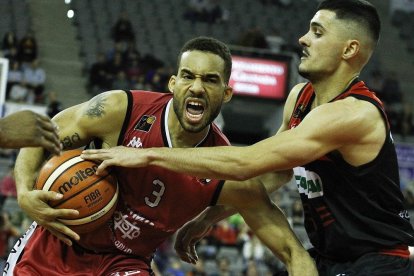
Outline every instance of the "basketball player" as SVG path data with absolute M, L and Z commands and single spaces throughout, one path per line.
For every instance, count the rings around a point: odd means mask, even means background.
M 36 221 L 10 254 L 5 271 L 7 275 L 151 275 L 150 262 L 157 247 L 174 234 L 176 230 L 212 204 L 225 204 L 237 208 L 255 233 L 286 265 L 292 276 L 313 275 L 317 272 L 313 260 L 295 237 L 282 213 L 268 198 L 266 190 L 272 188 L 261 183 L 260 179 L 242 183 L 194 177 L 177 173 L 157 167 L 147 168 L 115 168 L 120 188 L 120 197 L 116 211 L 108 224 L 93 232 L 79 236 L 56 219 L 77 214 L 77 210 L 55 210 L 49 207 L 46 202 L 60 197 L 55 192 L 32 191 L 35 175 L 43 160 L 43 150 L 38 148 L 24 149 L 19 155 L 16 164 L 16 178 L 19 205 Z M 231 58 L 229 50 L 224 44 L 214 39 L 201 37 L 190 41 L 183 47 L 178 59 L 178 73 L 169 80 L 170 94 L 139 91 L 111 91 L 98 95 L 88 102 L 66 109 L 52 119 L 60 128 L 60 138 L 65 148 L 77 148 L 94 141 L 95 146 L 112 147 L 119 145 L 134 148 L 161 147 L 187 147 L 226 146 L 229 142 L 212 122 L 219 113 L 223 102 L 229 102 L 233 91 L 228 85 L 231 69 Z M 274 181 L 287 182 L 291 174 L 280 173 Z
M 414 231 L 410 223 L 408 214 L 403 205 L 403 196 L 400 190 L 397 159 L 394 145 L 382 103 L 365 85 L 358 77 L 371 55 L 379 39 L 380 21 L 375 7 L 365 0 L 327 0 L 321 2 L 310 24 L 309 31 L 298 40 L 303 49 L 298 72 L 311 82 L 299 84 L 292 89 L 285 105 L 283 122 L 278 133 L 274 136 L 247 147 L 220 147 L 193 149 L 155 149 L 133 150 L 122 148 L 108 150 L 85 152 L 84 158 L 104 160 L 100 168 L 110 165 L 119 165 L 128 167 L 157 166 L 202 177 L 242 180 L 271 171 L 293 168 L 296 182 L 303 203 L 306 230 L 314 247 L 314 255 L 320 275 L 414 275 L 413 265 L 409 260 L 408 246 L 414 246 Z M 202 233 L 202 225 L 195 223 L 186 229 L 185 238 L 182 245 L 178 244 L 177 248 L 183 250 L 191 248 L 192 240 Z M 209 220 L 201 218 L 204 226 Z
M 7 148 L 37 147 L 41 146 L 53 154 L 60 154 L 61 146 L 56 128 L 48 117 L 28 110 L 11 113 L 10 115 L 0 119 L 0 147 Z

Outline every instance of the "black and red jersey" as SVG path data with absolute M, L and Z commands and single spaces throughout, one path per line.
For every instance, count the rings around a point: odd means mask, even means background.
M 386 139 L 380 151 L 375 159 L 368 163 L 357 167 L 351 165 L 344 160 L 339 152 L 335 151 L 329 153 L 319 159 L 294 169 L 294 176 L 303 204 L 305 220 L 305 227 L 311 242 L 320 255 L 339 261 L 350 261 L 368 252 L 379 252 L 414 244 L 414 231 L 410 223 L 407 211 L 403 205 L 403 196 L 400 188 L 397 158 L 395 149 L 386 115 L 381 101 L 365 86 L 364 82 L 356 80 L 342 93 L 330 102 L 350 97 L 354 97 L 371 103 L 379 109 L 386 123 Z M 315 95 L 312 85 L 308 82 L 298 96 L 289 124 L 289 128 L 295 128 L 310 111 Z

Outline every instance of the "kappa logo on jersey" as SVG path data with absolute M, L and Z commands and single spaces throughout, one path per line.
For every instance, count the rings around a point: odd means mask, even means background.
M 148 132 L 150 130 L 156 119 L 156 117 L 152 115 L 143 115 L 139 121 L 136 125 L 134 129 L 140 131 Z
M 295 180 L 298 188 L 299 193 L 307 195 L 308 198 L 314 198 L 323 196 L 323 188 L 322 181 L 318 174 L 314 173 L 316 172 L 308 171 L 302 167 L 298 167 L 294 169 Z
M 199 182 L 204 185 L 206 185 L 210 183 L 211 181 L 211 179 L 201 179 L 197 178 L 198 182 Z
M 135 136 L 128 142 L 127 147 L 142 148 L 143 146 L 143 145 L 140 138 Z

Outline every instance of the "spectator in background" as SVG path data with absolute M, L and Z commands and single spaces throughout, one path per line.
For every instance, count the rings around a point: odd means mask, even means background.
M 129 64 L 125 70 L 127 77 L 130 81 L 131 82 L 131 86 L 137 82 L 138 82 L 138 77 L 142 75 L 142 71 L 139 65 L 138 61 L 134 60 Z
M 384 101 L 388 104 L 390 105 L 401 104 L 402 102 L 402 96 L 403 98 L 402 92 L 400 88 L 400 85 L 396 72 L 393 71 L 389 73 L 389 74 L 384 80 L 382 90 L 381 88 L 383 98 L 381 99 Z
M 20 64 L 20 56 L 19 58 L 18 48 L 14 47 L 12 47 L 9 52 L 5 54 L 4 57 L 8 59 L 10 63 L 13 62 L 19 62 Z
M 9 31 L 4 35 L 2 45 L 2 51 L 4 56 L 5 56 L 10 53 L 11 49 L 17 49 L 18 47 L 18 39 L 16 35 L 13 31 Z
M 6 99 L 10 98 L 9 97 L 10 91 L 13 86 L 17 84 L 22 84 L 23 80 L 23 73 L 21 69 L 20 64 L 18 61 L 11 61 L 10 64 L 8 73 L 7 77 L 6 94 Z
M 369 78 L 367 80 L 367 85 L 373 90 L 371 91 L 375 91 L 379 98 L 382 99 L 383 98 L 382 93 L 382 91 L 384 83 L 384 78 L 381 71 L 379 70 L 373 70 L 370 74 Z
M 203 15 L 206 3 L 206 0 L 189 0 L 187 6 L 186 10 L 184 13 L 184 19 L 190 20 L 193 23 L 197 21 L 203 21 L 204 15 Z
M 47 113 L 50 118 L 52 118 L 53 117 L 63 109 L 62 107 L 62 103 L 57 99 L 57 95 L 56 92 L 52 91 L 48 94 L 48 98 Z
M 168 92 L 169 90 L 167 86 L 168 84 L 168 76 L 165 71 L 165 68 L 162 67 L 152 72 L 148 72 L 148 81 L 151 86 L 153 90 L 161 92 Z
M 17 196 L 16 185 L 14 175 L 14 164 L 10 166 L 9 169 L 8 173 L 3 177 L 0 183 L 0 194 L 5 198 L 12 197 L 16 198 Z
M 89 93 L 93 95 L 96 95 L 102 91 L 105 91 L 110 89 L 111 87 L 111 83 L 107 69 L 107 63 L 105 55 L 102 53 L 98 53 L 97 55 L 97 59 L 95 63 L 93 63 L 89 70 L 88 89 Z
M 252 27 L 246 31 L 241 33 L 240 38 L 237 44 L 241 46 L 257 48 L 262 48 L 266 49 L 269 48 L 266 38 L 262 30 L 258 27 Z
M 113 88 L 124 90 L 126 90 L 130 89 L 130 84 L 128 80 L 125 72 L 121 70 L 122 71 L 119 71 L 115 77 L 114 81 L 113 79 L 113 85 L 112 83 Z
M 274 27 L 272 27 L 271 33 L 265 37 L 268 47 L 273 51 L 277 53 L 278 53 L 283 50 L 282 49 L 286 42 L 284 38 L 282 37 L 278 28 Z
M 239 239 L 243 241 L 242 250 L 242 252 L 243 260 L 247 263 L 248 260 L 253 260 L 258 263 L 263 263 L 264 261 L 264 257 L 265 247 L 260 241 L 249 229 L 247 225 L 245 225 L 242 230 L 239 236 Z
M 175 257 L 171 257 L 169 260 L 169 265 L 167 269 L 165 270 L 163 275 L 168 276 L 185 276 L 185 273 L 182 267 L 180 260 Z
M 122 56 L 120 53 L 116 53 L 113 60 L 108 62 L 107 65 L 106 69 L 108 81 L 109 84 L 110 82 L 110 87 L 113 88 L 114 88 L 113 82 L 114 82 L 120 72 L 125 72 L 125 67 L 123 61 Z
M 405 138 L 411 134 L 412 134 L 413 128 L 413 116 L 412 103 L 404 103 L 403 106 L 402 110 L 400 114 L 400 117 L 398 121 L 400 125 L 399 124 L 399 128 L 401 135 L 402 139 L 405 140 Z
M 148 88 L 147 85 L 145 81 L 145 75 L 138 75 L 130 78 L 131 84 L 131 88 L 134 90 L 151 90 L 149 86 Z
M 204 10 L 205 21 L 210 24 L 216 23 L 220 22 L 223 17 L 223 10 L 221 6 L 220 5 L 220 0 L 206 0 L 206 4 Z
M 128 13 L 124 10 L 120 15 L 118 19 L 113 27 L 112 32 L 112 37 L 115 42 L 127 42 L 127 43 L 135 40 L 135 36 L 132 24 L 128 17 Z
M 212 235 L 215 239 L 217 242 L 217 247 L 223 246 L 227 246 L 236 247 L 237 245 L 238 231 L 232 227 L 231 226 L 227 219 L 226 219 L 219 222 L 214 226 L 212 231 Z
M 33 32 L 29 31 L 20 41 L 19 46 L 18 53 L 20 61 L 24 63 L 30 63 L 36 59 L 38 54 L 37 42 L 34 36 Z
M 195 264 L 193 266 L 190 272 L 187 273 L 186 276 L 207 276 L 206 270 L 205 269 L 204 260 L 203 258 L 199 258 L 198 262 Z
M 220 5 L 220 1 L 216 0 L 190 0 L 188 3 L 187 8 L 183 15 L 184 19 L 190 20 L 193 23 L 197 21 L 202 22 L 206 22 L 210 24 L 214 23 L 219 22 L 223 19 L 224 11 Z
M 33 104 L 34 100 L 34 98 L 33 94 L 26 86 L 24 82 L 20 82 L 13 85 L 10 90 L 8 97 L 8 101 L 9 100 L 13 102 L 24 103 Z
M 235 274 L 231 272 L 230 265 L 230 261 L 227 257 L 223 256 L 216 260 L 218 269 L 218 273 L 213 273 L 209 275 L 213 276 L 235 276 Z
M 129 41 L 125 50 L 122 54 L 123 59 L 124 63 L 126 66 L 130 66 L 132 63 L 136 62 L 138 63 L 140 59 L 140 54 L 136 46 L 135 41 Z
M 11 239 L 18 238 L 20 235 L 20 231 L 14 226 L 10 223 L 9 216 L 7 213 L 3 212 L 1 213 L 0 214 L 0 271 L 3 271 L 4 265 L 7 259 L 7 256 L 9 252 L 9 244 L 11 241 Z
M 27 87 L 33 92 L 34 96 L 34 103 L 43 103 L 44 99 L 43 96 L 44 86 L 46 79 L 46 74 L 44 70 L 44 69 L 39 66 L 39 61 L 36 59 L 30 63 L 30 66 L 25 67 L 23 70 L 23 79 Z
M 114 42 L 113 47 L 109 49 L 106 53 L 106 58 L 107 62 L 112 62 L 114 59 L 116 55 L 121 55 L 122 58 L 125 50 L 125 48 L 122 42 Z
M 249 260 L 247 260 L 246 266 L 244 270 L 243 271 L 243 276 L 258 276 L 260 275 L 258 269 L 257 270 L 257 265 L 255 261 L 251 259 Z

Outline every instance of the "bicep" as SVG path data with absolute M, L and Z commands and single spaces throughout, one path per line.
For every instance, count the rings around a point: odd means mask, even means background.
M 90 122 L 84 117 L 84 112 L 87 106 L 87 103 L 83 103 L 69 108 L 61 112 L 52 119 L 57 124 L 59 131 L 59 137 L 63 146 L 64 150 L 76 148 L 80 147 L 88 143 L 92 139 L 93 139 L 90 135 L 88 128 Z
M 126 94 L 122 91 L 110 91 L 97 95 L 89 101 L 69 108 L 56 115 L 53 119 L 57 124 L 59 128 L 59 136 L 65 149 L 76 148 L 85 145 L 96 138 L 115 146 L 120 131 L 126 114 L 127 98 Z
M 326 106 L 315 109 L 309 113 L 301 123 L 295 128 L 283 131 L 267 139 L 261 141 L 255 144 L 250 147 L 250 156 L 260 162 L 253 162 L 249 165 L 258 172 L 275 171 L 285 170 L 300 166 L 315 160 L 332 151 L 338 150 L 347 145 L 355 143 L 369 131 L 363 117 L 357 114 L 353 115 L 337 105 Z

